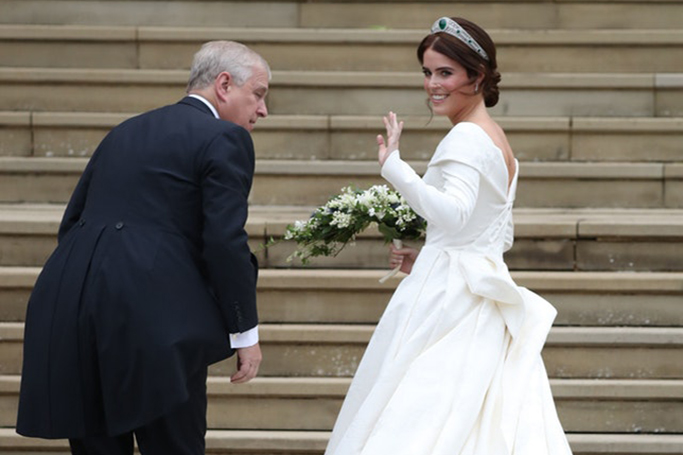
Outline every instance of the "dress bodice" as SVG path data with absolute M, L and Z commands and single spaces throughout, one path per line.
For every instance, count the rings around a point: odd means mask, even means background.
M 426 245 L 443 249 L 474 250 L 499 257 L 512 246 L 513 234 L 512 206 L 514 201 L 518 171 L 518 164 L 508 190 L 509 175 L 503 154 L 481 127 L 473 123 L 465 122 L 455 125 L 439 144 L 422 179 L 416 176 L 412 168 L 400 160 L 400 156 L 392 155 L 383 168 L 383 174 L 401 193 L 415 211 L 428 221 Z
M 517 161 L 512 182 L 508 189 L 508 173 L 503 154 L 480 126 L 466 122 L 455 125 L 438 146 L 422 179 L 395 151 L 382 166 L 382 175 L 393 184 L 416 212 L 427 220 L 427 238 L 421 254 L 444 254 L 449 258 L 446 267 L 449 274 L 463 276 L 471 292 L 507 304 L 501 306 L 501 312 L 514 337 L 521 328 L 525 315 L 522 295 L 513 281 L 503 260 L 503 253 L 512 246 L 513 238 L 512 210 L 519 171 Z

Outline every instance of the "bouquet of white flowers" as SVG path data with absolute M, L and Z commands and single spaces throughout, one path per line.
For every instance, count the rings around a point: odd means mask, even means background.
M 307 221 L 298 221 L 286 228 L 284 240 L 294 240 L 298 245 L 298 249 L 289 257 L 288 261 L 298 258 L 305 264 L 310 263 L 310 258 L 318 256 L 335 256 L 350 242 L 355 240 L 356 235 L 375 222 L 386 243 L 393 242 L 400 248 L 400 241 L 418 239 L 426 230 L 426 222 L 411 209 L 400 194 L 384 185 L 375 185 L 364 191 L 351 187 L 343 188 L 340 194 L 333 197 L 324 205 L 316 209 Z

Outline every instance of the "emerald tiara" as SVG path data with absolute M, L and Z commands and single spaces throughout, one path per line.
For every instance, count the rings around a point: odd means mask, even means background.
M 445 32 L 455 37 L 465 43 L 469 47 L 476 52 L 483 58 L 488 61 L 489 57 L 482 47 L 478 44 L 474 38 L 455 21 L 447 17 L 443 17 L 434 22 L 431 28 L 431 33 Z

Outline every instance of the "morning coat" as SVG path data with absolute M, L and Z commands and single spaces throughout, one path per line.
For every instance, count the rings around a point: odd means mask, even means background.
M 254 151 L 250 134 L 240 126 L 215 118 L 206 104 L 188 96 L 176 104 L 157 109 L 125 121 L 106 136 L 92 156 L 68 204 L 58 234 L 58 246 L 45 265 L 31 294 L 26 317 L 23 366 L 17 432 L 27 436 L 50 438 L 79 438 L 99 434 L 116 435 L 141 427 L 188 399 L 186 381 L 197 371 L 232 354 L 227 334 L 243 332 L 257 326 L 256 294 L 257 264 L 246 243 L 247 200 L 254 173 Z

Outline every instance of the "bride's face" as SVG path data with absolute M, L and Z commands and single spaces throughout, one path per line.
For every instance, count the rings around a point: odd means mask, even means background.
M 425 51 L 423 59 L 424 87 L 435 115 L 442 115 L 452 118 L 465 107 L 474 91 L 474 83 L 470 82 L 465 68 L 457 62 L 442 54 L 437 52 L 430 48 Z

